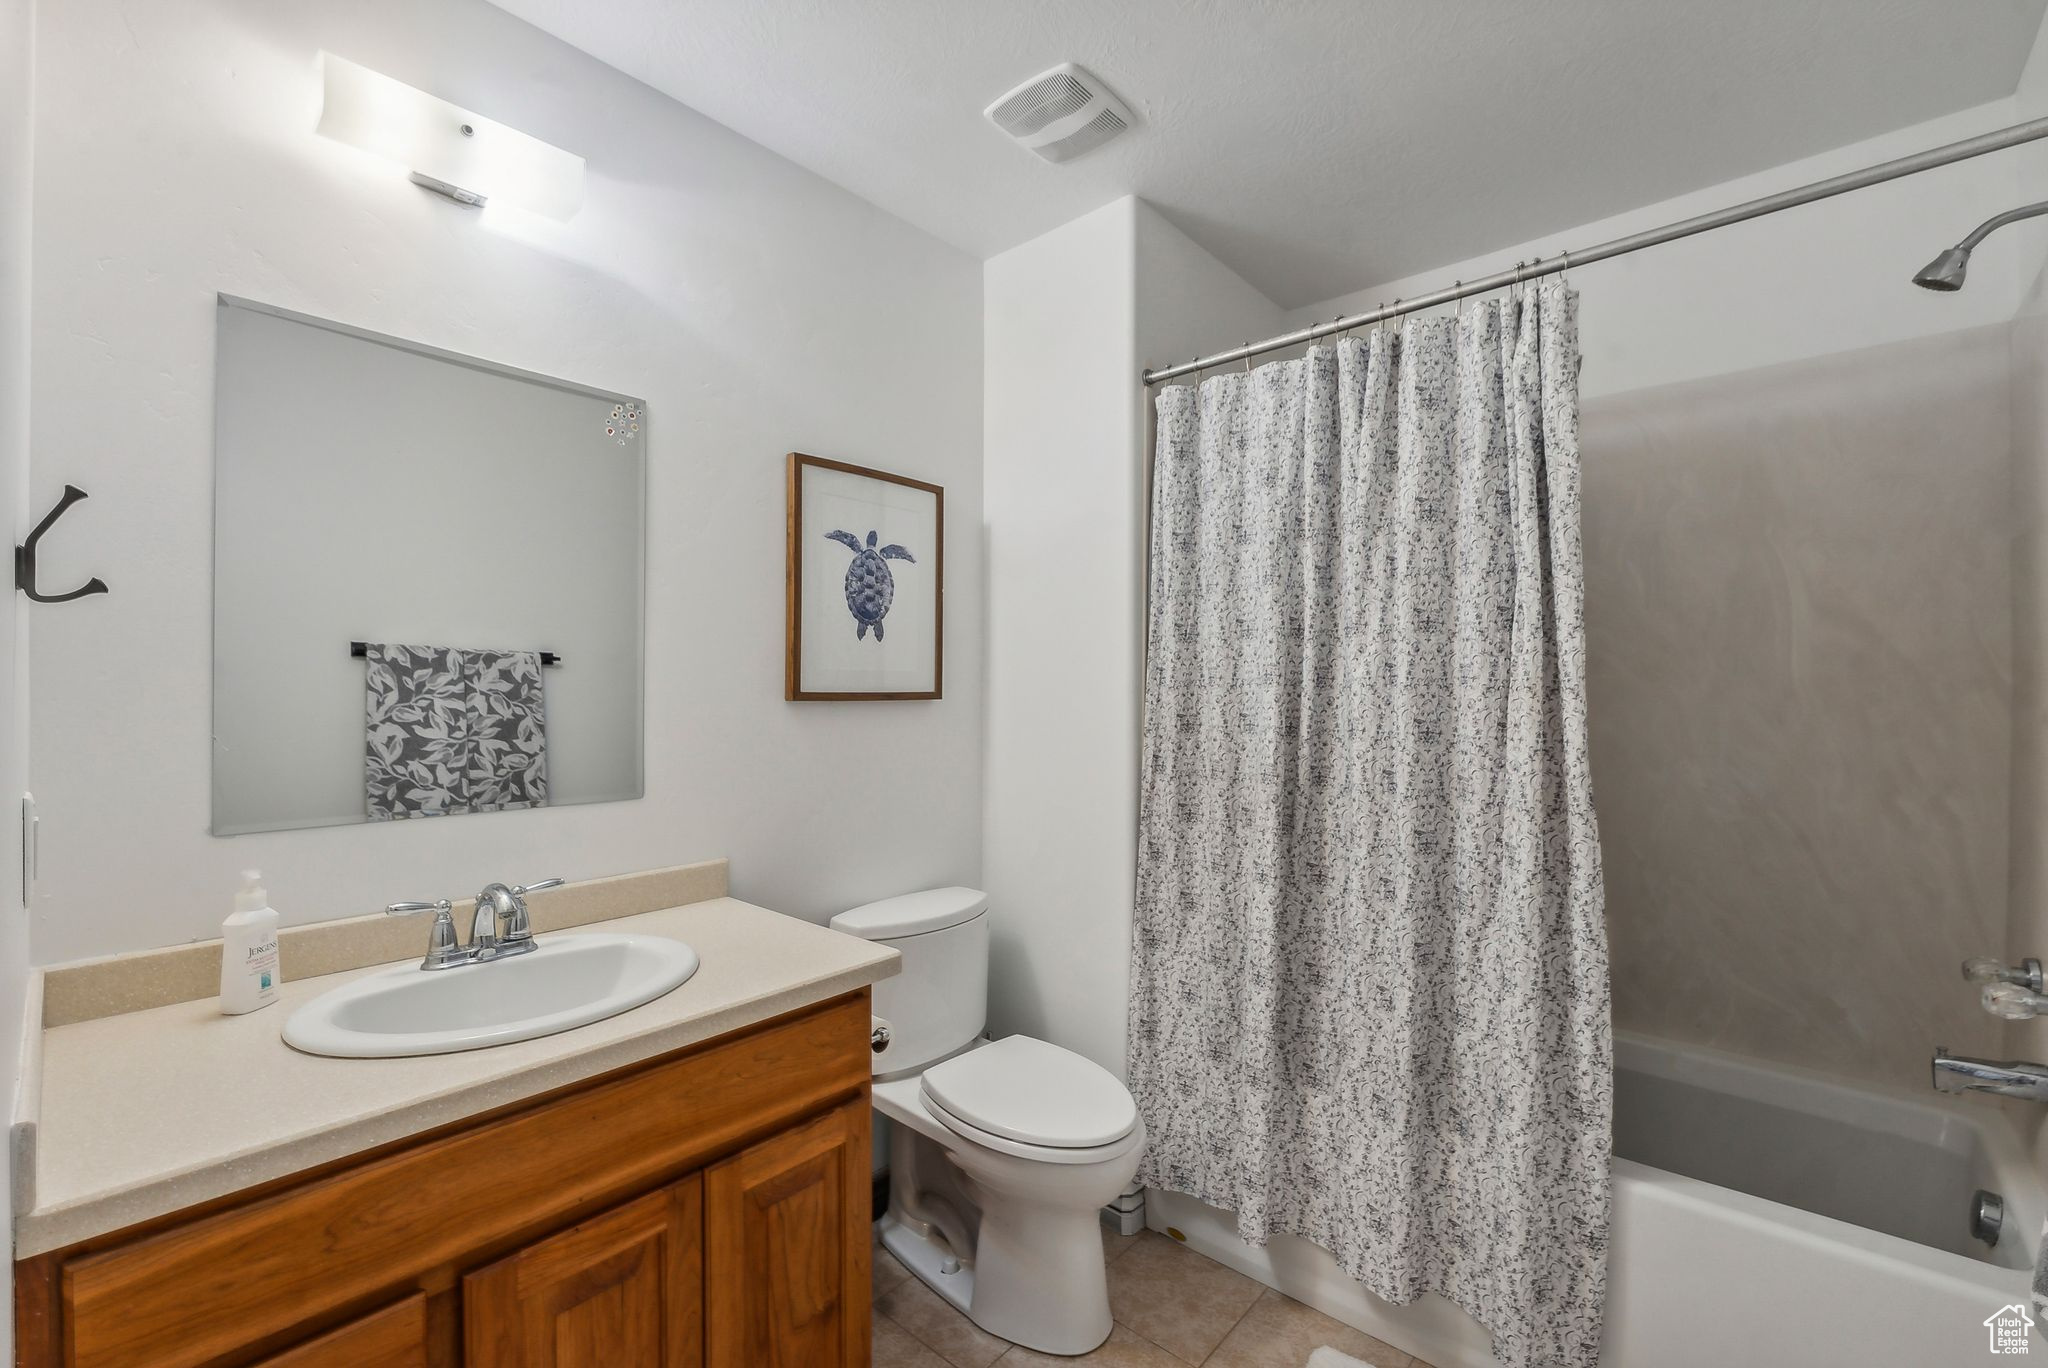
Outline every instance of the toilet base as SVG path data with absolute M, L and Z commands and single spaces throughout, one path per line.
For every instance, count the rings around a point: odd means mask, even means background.
M 1100 1213 L 1102 1204 L 1118 1199 L 1138 1168 L 1145 1137 L 1142 1120 L 1124 1139 L 1086 1151 L 1007 1152 L 976 1143 L 938 1120 L 925 1104 L 917 1076 L 881 1081 L 873 1089 L 874 1105 L 892 1122 L 890 1211 L 882 1223 L 882 1242 L 912 1273 L 990 1334 L 1040 1353 L 1074 1357 L 1096 1350 L 1112 1333 Z M 941 1268 L 957 1251 L 962 1267 L 951 1274 Z
M 891 1212 L 877 1223 L 880 1242 L 908 1271 L 987 1332 L 1041 1353 L 1072 1356 L 1089 1353 L 1107 1339 L 1111 1330 L 1098 1219 L 1074 1220 L 1069 1212 L 1054 1220 L 1055 1230 L 1036 1220 L 1020 1250 L 997 1228 L 994 1242 L 985 1224 L 976 1262 L 961 1262 Z M 980 1306 L 975 1305 L 976 1268 L 984 1256 L 998 1265 L 998 1279 L 987 1285 Z M 1048 1324 L 1047 1305 L 1059 1305 L 1063 1314 Z M 1006 1284 L 1019 1290 L 1019 1295 L 1005 1296 L 1000 1289 Z M 955 1272 L 944 1271 L 947 1263 L 959 1263 Z M 1005 1271 L 1006 1261 L 1023 1265 Z
M 957 1261 L 913 1228 L 902 1222 L 893 1212 L 884 1215 L 877 1224 L 881 1244 L 915 1276 L 963 1313 L 971 1314 L 975 1274 L 974 1264 Z M 943 1267 L 948 1261 L 960 1264 L 955 1272 L 947 1273 Z
M 1106 1341 L 1113 1330 L 1099 1213 L 1018 1202 L 997 1213 L 985 1209 L 974 1263 L 982 1278 L 981 1291 L 969 1311 L 971 1319 L 987 1332 L 1044 1354 L 1086 1355 Z

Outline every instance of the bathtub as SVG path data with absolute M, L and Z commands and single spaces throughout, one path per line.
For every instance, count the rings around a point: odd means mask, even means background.
M 1871 1091 L 1728 1055 L 1624 1034 L 1618 1038 L 1613 1212 L 1602 1368 L 1929 1368 L 2024 1361 L 1989 1353 L 1986 1319 L 2014 1302 L 2024 1303 L 2048 1199 L 1999 1103 Z M 1455 1307 L 1432 1295 L 1408 1307 L 1386 1304 L 1344 1276 L 1328 1253 L 1287 1236 L 1257 1250 L 1237 1240 L 1231 1216 L 1176 1193 L 1148 1192 L 1148 1225 L 1178 1230 L 1199 1251 L 1443 1368 L 1490 1368 L 1486 1333 Z M 2002 1194 L 2007 1210 L 1998 1244 L 1988 1249 L 1969 1236 L 1969 1204 L 1978 1187 Z M 2025 1361 L 2048 1362 L 2048 1341 L 2037 1336 Z
M 1708 1051 L 1625 1035 L 1618 1039 L 1612 1239 L 1603 1368 L 1724 1368 L 1731 1364 L 1921 1368 L 2014 1361 L 1989 1354 L 1985 1319 L 2013 1302 L 2025 1302 L 2048 1197 L 1997 1101 L 1973 1099 L 1959 1106 L 1865 1090 Z M 1969 1235 L 1970 1199 L 1982 1187 L 2003 1195 L 2007 1213 L 1997 1245 L 1988 1249 Z M 2048 1340 L 2037 1340 L 2033 1353 L 2048 1360 Z

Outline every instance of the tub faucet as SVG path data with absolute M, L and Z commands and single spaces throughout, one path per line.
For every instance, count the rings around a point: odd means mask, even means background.
M 2048 1066 L 2024 1061 L 1993 1061 L 1950 1055 L 1944 1047 L 1937 1047 L 1932 1058 L 1932 1083 L 1936 1091 L 1954 1094 L 1984 1092 L 2038 1102 L 2048 1102 Z

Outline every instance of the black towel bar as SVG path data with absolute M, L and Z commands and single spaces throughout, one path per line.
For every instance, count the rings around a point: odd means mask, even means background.
M 552 651 L 544 651 L 539 653 L 542 666 L 555 666 L 561 664 L 562 657 Z M 350 655 L 355 658 L 366 658 L 368 643 L 361 641 L 352 641 L 350 649 Z

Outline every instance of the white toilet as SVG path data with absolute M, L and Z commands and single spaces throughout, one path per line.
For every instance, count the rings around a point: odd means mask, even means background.
M 1134 1176 L 1146 1135 L 1129 1092 L 1113 1074 L 1078 1054 L 1027 1036 L 985 1040 L 989 932 L 985 894 L 954 886 L 870 903 L 832 918 L 832 928 L 894 947 L 902 957 L 901 973 L 874 986 L 874 1013 L 890 1025 L 890 1043 L 875 1058 L 874 1107 L 891 1121 L 889 1210 L 882 1223 L 881 1240 L 910 1270 L 990 1333 L 1046 1354 L 1079 1355 L 1097 1348 L 1111 1332 L 1099 1213 Z

